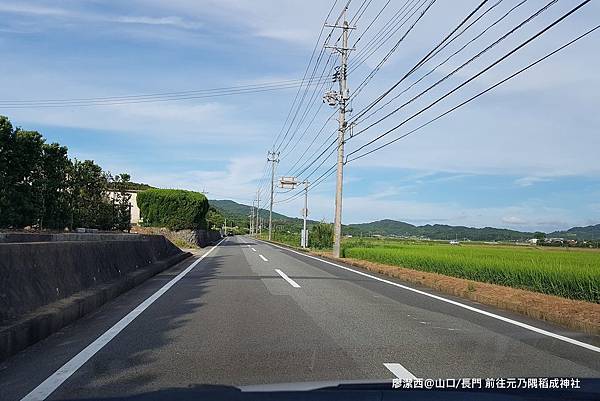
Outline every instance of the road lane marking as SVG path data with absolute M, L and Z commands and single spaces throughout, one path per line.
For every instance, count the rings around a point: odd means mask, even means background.
M 512 324 L 531 331 L 569 343 L 592 351 L 600 353 L 600 347 L 596 346 L 561 335 L 521 322 L 468 305 L 436 295 L 432 294 L 378 277 L 353 269 L 343 266 L 339 264 L 281 246 L 263 241 L 268 244 L 273 246 L 305 257 L 314 259 L 319 261 L 363 276 L 416 293 L 475 312 L 507 323 Z
M 397 377 L 397 378 L 402 379 L 413 379 L 417 377 L 412 374 L 412 373 L 405 368 L 399 363 L 384 363 L 383 365 Z
M 187 274 L 199 263 L 224 241 L 223 239 L 175 277 L 167 283 L 125 316 L 84 349 L 76 355 L 23 398 L 20 401 L 40 401 L 44 400 L 49 396 L 72 375 L 85 363 L 113 339 L 135 319 L 167 291 Z
M 298 284 L 279 269 L 275 269 L 276 272 L 286 281 L 293 287 L 296 288 L 301 288 L 299 284 Z
M 267 262 L 269 260 L 261 254 L 259 254 L 259 256 L 263 261 Z
M 256 249 L 255 248 L 251 248 L 253 252 L 256 252 Z

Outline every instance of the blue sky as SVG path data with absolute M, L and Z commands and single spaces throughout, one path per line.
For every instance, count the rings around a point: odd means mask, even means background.
M 600 223 L 600 115 L 598 32 L 563 52 L 449 116 L 375 154 L 345 166 L 344 223 L 390 218 L 418 224 L 435 223 L 550 231 L 574 226 Z M 0 6 L 0 100 L 57 99 L 127 95 L 234 86 L 301 78 L 331 2 L 316 1 L 167 0 L 129 1 L 1 1 Z M 92 159 L 114 173 L 129 172 L 135 180 L 159 186 L 208 191 L 209 198 L 228 198 L 249 204 L 263 175 L 267 151 L 283 125 L 297 88 L 274 92 L 173 102 L 62 108 L 0 109 L 16 125 L 41 131 L 49 140 L 68 145 L 72 157 Z M 480 1 L 436 2 L 352 105 L 357 111 L 396 81 Z M 427 113 L 397 132 L 403 133 L 479 91 L 598 23 L 600 8 L 595 0 L 562 24 Z M 378 127 L 347 142 L 348 152 L 415 112 L 517 45 L 575 5 L 574 1 L 560 0 L 519 32 Z M 547 3 L 530 0 L 487 34 L 470 51 L 436 71 L 425 83 L 430 84 Z M 318 114 L 304 137 L 283 154 L 276 175 L 289 174 L 291 166 L 332 111 L 317 98 L 311 108 Z M 333 220 L 333 176 L 310 192 L 310 218 Z M 374 68 L 392 44 L 391 40 L 348 77 L 351 91 Z M 517 0 L 504 0 L 472 29 L 474 33 L 516 4 Z M 358 24 L 358 36 L 386 1 L 374 0 Z M 276 204 L 276 211 L 299 217 L 302 198 Z M 377 23 L 356 46 L 358 51 L 378 29 Z M 401 6 L 393 0 L 382 16 L 390 16 Z M 397 105 L 426 86 L 419 86 L 389 107 Z M 353 0 L 348 14 L 353 15 L 361 2 Z M 335 120 L 326 124 L 325 135 L 335 130 Z M 451 46 L 439 55 L 440 60 L 456 48 Z M 423 73 L 436 64 L 436 59 L 423 67 Z M 316 175 L 333 163 L 331 158 Z M 280 194 L 276 198 L 283 201 L 289 194 Z

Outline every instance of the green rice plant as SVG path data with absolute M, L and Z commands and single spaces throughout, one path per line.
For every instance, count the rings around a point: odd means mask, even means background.
M 348 257 L 442 274 L 457 277 L 529 290 L 568 298 L 600 303 L 600 253 L 586 250 L 553 250 L 516 246 L 487 246 L 483 245 L 453 246 L 447 244 L 433 243 L 426 244 L 395 241 L 372 241 L 366 246 L 363 241 L 360 247 L 348 241 L 344 245 L 344 255 Z

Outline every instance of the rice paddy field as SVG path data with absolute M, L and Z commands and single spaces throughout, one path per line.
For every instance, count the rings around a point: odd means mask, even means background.
M 415 242 L 392 240 L 377 240 L 347 239 L 343 244 L 343 256 L 351 258 L 392 265 L 468 279 L 518 288 L 574 299 L 600 303 L 600 251 L 589 249 L 538 247 L 507 245 L 488 245 L 480 243 L 470 243 L 458 245 L 436 242 Z

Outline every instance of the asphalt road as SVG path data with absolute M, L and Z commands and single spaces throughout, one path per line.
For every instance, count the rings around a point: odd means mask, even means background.
M 434 378 L 497 377 L 600 377 L 600 337 L 582 334 L 412 285 L 397 286 L 395 280 L 329 263 L 246 237 L 229 237 L 202 257 L 187 260 L 112 301 L 93 313 L 0 364 L 0 391 L 2 400 L 19 400 L 29 394 L 31 399 L 52 399 L 120 396 L 176 387 L 195 385 L 232 385 L 237 386 L 346 380 L 389 380 L 395 376 Z

